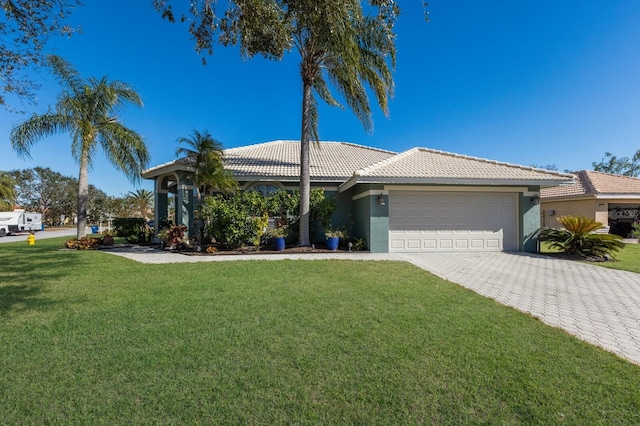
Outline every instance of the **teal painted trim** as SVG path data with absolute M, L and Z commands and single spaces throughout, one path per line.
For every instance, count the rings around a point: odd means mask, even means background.
M 525 195 L 520 193 L 519 207 L 521 214 L 519 234 L 519 243 L 520 251 L 533 253 L 538 251 L 538 246 L 537 241 L 534 237 L 535 232 L 540 228 L 540 204 L 535 204 L 530 195 Z M 538 191 L 540 189 L 535 187 L 534 191 Z
M 351 201 L 354 221 L 352 227 L 351 236 L 354 238 L 363 238 L 366 242 L 368 250 L 371 250 L 371 236 L 370 213 L 370 207 L 368 197 L 364 197 Z
M 388 204 L 388 195 L 382 195 L 384 201 L 384 205 L 378 204 L 378 197 L 382 192 L 382 188 L 375 185 L 357 185 L 352 192 L 351 197 L 360 195 L 369 190 L 371 194 L 363 196 L 352 201 L 354 222 L 353 225 L 352 237 L 357 238 L 364 238 L 366 242 L 368 250 L 373 253 L 387 253 L 389 245 L 388 235 L 389 231 Z
M 384 205 L 380 205 L 378 201 L 379 195 L 374 194 L 367 197 L 370 207 L 370 232 L 371 240 L 369 250 L 373 253 L 387 253 L 389 250 L 389 201 L 387 195 L 383 195 L 382 198 L 384 202 Z

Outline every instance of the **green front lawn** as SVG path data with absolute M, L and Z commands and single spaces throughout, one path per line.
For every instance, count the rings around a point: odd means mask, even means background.
M 615 269 L 619 269 L 633 272 L 640 273 L 640 244 L 626 244 L 624 248 L 615 254 L 615 262 L 604 262 L 598 263 L 598 265 Z
M 39 240 L 34 248 L 22 243 L 0 244 L 0 348 L 0 411 L 3 424 L 370 424 L 640 424 L 640 368 L 520 313 L 447 282 L 406 263 L 341 261 L 262 261 L 156 265 L 143 265 L 104 253 L 59 251 L 60 240 Z
M 614 259 L 613 261 L 603 262 L 590 262 L 590 264 L 616 269 L 640 273 L 640 244 L 625 244 L 625 247 L 613 255 Z M 559 253 L 559 249 L 553 249 L 549 247 L 549 243 L 543 242 L 540 247 L 541 254 Z

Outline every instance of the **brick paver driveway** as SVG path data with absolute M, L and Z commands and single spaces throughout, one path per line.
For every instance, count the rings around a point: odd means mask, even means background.
M 564 329 L 569 333 L 621 356 L 640 365 L 640 274 L 547 257 L 520 253 L 435 253 L 431 254 L 414 254 L 402 255 L 410 262 L 437 275 L 499 302 L 535 316 L 547 324 Z

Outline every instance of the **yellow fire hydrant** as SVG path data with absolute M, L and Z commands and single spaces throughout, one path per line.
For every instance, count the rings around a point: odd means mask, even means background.
M 32 232 L 31 231 L 27 238 L 27 242 L 29 246 L 31 246 L 35 245 L 35 234 Z

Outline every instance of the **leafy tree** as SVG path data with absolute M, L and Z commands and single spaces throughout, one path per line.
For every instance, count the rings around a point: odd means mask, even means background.
M 190 2 L 190 31 L 196 43 L 196 51 L 212 53 L 213 44 L 217 39 L 224 45 L 239 44 L 243 55 L 251 57 L 260 54 L 271 59 L 279 59 L 294 46 L 300 56 L 300 70 L 303 90 L 302 97 L 301 154 L 300 184 L 301 210 L 299 244 L 305 246 L 310 245 L 309 230 L 310 194 L 309 146 L 312 137 L 318 140 L 318 113 L 316 96 L 332 106 L 342 106 L 332 95 L 328 82 L 332 83 L 368 131 L 374 129 L 366 86 L 371 89 L 384 113 L 388 114 L 388 98 L 393 92 L 393 81 L 391 71 L 395 61 L 395 49 L 393 28 L 399 11 L 394 0 L 375 0 L 363 7 L 360 0 L 336 0 L 321 2 L 314 0 L 238 0 L 227 2 L 225 11 L 216 11 L 216 0 L 203 0 Z M 175 17 L 169 0 L 154 0 L 155 7 L 171 22 Z M 391 67 L 387 61 L 390 57 Z
M 62 214 L 66 218 L 73 219 L 77 203 L 77 194 L 78 182 L 76 178 L 65 176 L 48 168 L 36 167 L 32 169 L 16 170 L 9 172 L 16 182 L 16 197 L 18 204 L 28 210 L 39 212 L 43 214 L 43 218 L 48 224 L 52 225 L 60 223 Z M 88 196 L 88 212 L 89 220 L 93 223 L 97 223 L 101 217 L 107 215 L 108 196 L 104 192 L 93 185 L 89 185 Z
M 131 217 L 139 217 L 148 220 L 152 213 L 154 201 L 154 195 L 151 191 L 144 189 L 139 189 L 134 192 L 132 191 L 128 192 L 127 196 L 130 200 L 133 206 L 134 213 L 129 215 Z
M 18 154 L 28 157 L 30 147 L 43 137 L 61 132 L 69 132 L 72 136 L 72 154 L 79 163 L 77 218 L 77 239 L 86 234 L 88 193 L 88 169 L 92 163 L 97 143 L 101 145 L 109 161 L 133 181 L 139 180 L 141 172 L 148 163 L 149 155 L 141 136 L 121 123 L 116 115 L 127 101 L 142 107 L 141 98 L 128 84 L 118 81 L 110 81 L 105 77 L 98 79 L 92 77 L 87 80 L 81 79 L 78 73 L 62 58 L 50 54 L 48 59 L 54 73 L 58 77 L 65 88 L 58 97 L 55 109 L 40 115 L 35 115 L 13 128 L 10 134 L 11 144 Z
M 0 211 L 12 211 L 15 201 L 15 180 L 6 172 L 0 172 Z
M 28 210 L 42 213 L 44 221 L 50 225 L 59 223 L 62 213 L 67 217 L 72 217 L 77 197 L 77 181 L 74 177 L 65 176 L 48 168 L 36 167 L 32 169 L 14 170 L 10 172 L 16 183 L 16 200 L 19 205 Z
M 109 196 L 103 191 L 90 184 L 88 193 L 87 218 L 90 223 L 97 224 L 109 214 L 108 208 Z M 77 196 L 77 192 L 74 197 L 74 200 Z
M 593 162 L 592 166 L 595 171 L 633 177 L 638 177 L 640 174 L 640 149 L 631 157 L 624 157 L 618 158 L 609 152 L 605 152 L 604 156 L 600 162 Z
M 616 252 L 623 247 L 622 237 L 611 234 L 600 234 L 594 232 L 604 227 L 601 223 L 585 217 L 562 216 L 557 219 L 563 225 L 564 229 L 549 228 L 541 228 L 536 233 L 536 238 L 541 241 L 550 243 L 551 248 L 559 249 L 565 253 L 582 257 L 602 257 Z
M 133 209 L 129 197 L 118 197 L 108 196 L 105 202 L 105 212 L 103 217 L 107 217 L 111 216 L 112 218 L 119 217 L 130 217 Z
M 198 199 L 201 203 L 203 194 L 201 194 L 200 187 L 204 185 L 204 191 L 206 194 L 208 187 L 214 187 L 223 192 L 227 192 L 235 188 L 237 185 L 230 172 L 224 168 L 223 159 L 223 148 L 222 144 L 213 138 L 207 130 L 201 133 L 195 129 L 190 137 L 180 137 L 177 142 L 183 145 L 176 150 L 176 156 L 186 156 L 191 162 L 193 168 L 192 177 L 197 193 Z
M 27 74 L 27 70 L 39 67 L 45 62 L 42 52 L 51 34 L 70 35 L 76 30 L 66 25 L 62 22 L 73 10 L 77 5 L 81 5 L 80 0 L 0 0 L 0 80 L 2 84 L 0 95 L 0 104 L 7 106 L 6 94 L 14 94 L 25 100 L 33 100 L 35 90 L 39 87 Z

